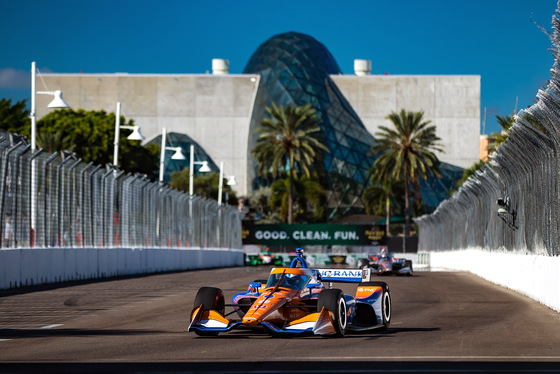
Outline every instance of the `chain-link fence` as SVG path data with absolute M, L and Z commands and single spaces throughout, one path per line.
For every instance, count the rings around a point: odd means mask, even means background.
M 78 160 L 40 151 L 31 152 L 30 147 L 24 143 L 13 145 L 5 137 L 0 144 L 0 244 L 1 248 L 61 247 L 121 247 L 218 248 L 241 249 L 241 217 L 237 209 L 228 205 L 219 206 L 217 202 L 181 192 L 138 175 L 132 175 L 116 170 L 108 170 L 98 165 L 86 164 Z
M 560 211 L 560 159 L 560 71 L 558 53 L 560 46 L 560 23 L 556 15 L 553 19 L 554 32 L 550 35 L 553 46 L 555 61 L 547 87 L 539 90 L 535 104 L 515 115 L 515 122 L 508 132 L 508 138 L 491 156 L 489 162 L 463 185 L 452 197 L 441 204 L 433 214 L 421 217 L 415 220 L 419 227 L 419 250 L 452 250 L 470 248 L 504 249 L 508 251 L 521 251 L 555 256 L 559 255 Z

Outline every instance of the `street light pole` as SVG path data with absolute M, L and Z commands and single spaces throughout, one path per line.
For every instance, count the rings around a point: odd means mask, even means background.
M 202 165 L 200 169 L 198 170 L 201 172 L 209 172 L 212 170 L 208 167 L 208 163 L 207 161 L 203 161 L 199 162 L 194 161 L 194 146 L 192 143 L 190 146 L 190 156 L 189 177 L 189 195 L 193 196 L 194 186 L 193 188 L 194 174 L 194 165 Z
M 187 158 L 183 155 L 181 147 L 166 147 L 166 142 L 167 132 L 166 128 L 162 128 L 162 133 L 161 147 L 160 156 L 159 182 L 163 184 L 164 178 L 164 173 L 165 151 L 170 150 L 175 151 L 171 158 L 173 160 L 184 160 Z
M 69 105 L 63 100 L 62 96 L 62 92 L 60 90 L 52 91 L 36 91 L 36 76 L 37 70 L 35 61 L 33 61 L 31 65 L 31 109 L 30 113 L 31 121 L 31 151 L 33 152 L 37 149 L 36 144 L 36 95 L 39 94 L 50 95 L 54 96 L 53 100 L 49 103 L 48 108 L 69 108 Z
M 218 247 L 221 247 L 221 215 L 222 211 L 221 207 L 222 203 L 223 181 L 224 175 L 223 168 L 224 170 L 224 163 L 222 160 L 220 163 L 219 185 L 218 198 L 218 213 L 217 236 L 217 243 Z M 228 181 L 227 183 L 229 186 L 236 185 L 235 176 L 230 176 L 232 177 L 228 177 Z
M 221 161 L 220 164 L 219 186 L 218 201 L 218 205 L 221 206 L 222 202 L 222 197 L 223 179 L 223 161 Z
M 218 200 L 218 205 L 221 205 L 222 203 L 223 181 L 224 175 L 223 169 L 224 167 L 224 161 L 220 162 L 220 166 L 219 187 Z M 232 186 L 237 185 L 237 183 L 234 176 L 227 177 L 228 181 L 227 180 L 227 185 Z
M 30 112 L 31 126 L 31 150 L 32 154 L 36 152 L 37 148 L 36 141 L 36 94 L 54 95 L 54 98 L 48 106 L 50 108 L 68 108 L 69 106 L 62 98 L 62 93 L 60 90 L 54 91 L 36 91 L 36 76 L 37 70 L 35 60 L 31 64 L 31 108 Z M 36 178 L 35 171 L 36 167 L 35 165 L 36 159 L 31 159 L 31 201 L 30 203 L 31 207 L 30 217 L 31 215 L 30 230 L 31 245 L 33 248 L 35 240 L 35 234 L 37 223 L 37 214 L 36 199 L 37 195 L 36 188 Z
M 208 166 L 207 161 L 199 162 L 194 162 L 194 146 L 192 143 L 190 146 L 190 151 L 189 174 L 189 239 L 192 240 L 193 238 L 193 196 L 194 188 L 193 184 L 194 180 L 194 164 L 199 164 L 203 166 L 198 170 L 201 172 L 208 172 L 212 170 Z
M 162 131 L 161 149 L 160 154 L 160 163 L 159 178 L 159 182 L 163 184 L 164 174 L 164 163 L 165 157 L 166 139 L 167 133 L 166 128 L 163 128 Z
M 194 146 L 192 143 L 190 146 L 190 156 L 189 175 L 189 194 L 192 198 L 193 192 L 194 168 Z
M 117 101 L 116 108 L 116 115 L 115 130 L 114 151 L 114 156 L 113 165 L 116 166 L 118 165 L 118 149 L 119 145 L 120 129 L 120 117 L 121 103 Z
M 36 62 L 34 61 L 32 62 L 31 73 L 31 114 L 30 112 L 31 120 L 31 150 L 33 153 L 36 149 Z
M 114 155 L 113 164 L 116 168 L 118 165 L 119 139 L 120 137 L 120 129 L 130 129 L 134 131 L 126 139 L 133 140 L 141 140 L 139 141 L 145 140 L 143 136 L 140 132 L 140 126 L 132 126 L 120 125 L 120 121 L 121 103 L 117 101 L 116 108 L 115 133 L 114 148 Z

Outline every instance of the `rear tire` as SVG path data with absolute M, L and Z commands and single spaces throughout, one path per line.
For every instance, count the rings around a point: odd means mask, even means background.
M 381 330 L 384 331 L 388 329 L 390 325 L 391 320 L 392 308 L 391 297 L 389 287 L 386 282 L 377 281 L 375 282 L 365 282 L 359 284 L 362 286 L 381 287 L 383 291 L 381 298 L 381 303 L 382 325 Z
M 345 335 L 347 324 L 347 307 L 344 293 L 339 289 L 326 289 L 321 291 L 318 298 L 317 309 L 320 313 L 323 307 L 332 313 L 334 318 L 334 325 L 336 333 L 336 336 L 341 337 Z
M 213 287 L 203 287 L 199 289 L 199 290 L 195 298 L 194 304 L 194 308 L 198 308 L 201 304 L 204 310 L 214 310 L 218 312 L 223 315 L 225 312 L 225 301 L 223 293 L 221 289 Z M 194 330 L 195 334 L 202 336 L 217 336 L 219 332 L 208 331 L 204 331 Z

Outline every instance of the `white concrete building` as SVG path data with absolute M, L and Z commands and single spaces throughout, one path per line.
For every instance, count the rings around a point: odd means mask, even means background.
M 62 90 L 66 101 L 74 109 L 115 111 L 117 101 L 122 105 L 121 114 L 140 126 L 147 142 L 159 136 L 165 126 L 168 132 L 186 134 L 203 148 L 217 165 L 223 160 L 226 175 L 234 175 L 239 183 L 235 188 L 239 196 L 249 194 L 253 189 L 250 135 L 258 117 L 270 100 L 284 101 L 285 93 L 279 98 L 274 98 L 270 91 L 270 75 L 264 83 L 262 73 L 229 74 L 229 62 L 215 59 L 212 63 L 214 74 L 43 74 L 43 78 L 49 87 Z M 436 126 L 438 135 L 442 140 L 444 153 L 438 155 L 441 161 L 463 168 L 471 166 L 479 157 L 480 113 L 480 75 L 427 76 L 401 75 L 371 75 L 371 62 L 357 59 L 355 75 L 331 74 L 337 69 L 327 71 L 327 75 L 350 106 L 364 126 L 371 135 L 382 125 L 391 125 L 385 118 L 392 110 L 425 111 L 424 118 Z M 50 110 L 46 108 L 48 97 L 37 96 L 37 115 L 40 119 Z M 294 36 L 312 38 L 303 34 L 287 33 L 272 38 L 263 45 L 279 37 Z M 253 56 L 262 56 L 261 46 Z M 357 183 L 364 183 L 363 171 Z M 360 136 L 365 143 L 372 141 Z M 299 79 L 295 73 L 291 80 Z

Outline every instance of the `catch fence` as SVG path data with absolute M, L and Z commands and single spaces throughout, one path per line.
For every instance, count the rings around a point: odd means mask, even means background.
M 23 142 L 13 145 L 5 137 L 0 144 L 0 248 L 64 247 L 193 248 L 218 248 L 241 249 L 241 217 L 237 209 L 228 205 L 220 205 L 215 201 L 177 191 L 164 184 L 150 181 L 145 176 L 128 174 L 114 169 L 109 170 L 103 167 L 71 158 L 63 158 L 59 155 L 40 151 L 31 152 L 30 147 Z
M 553 17 L 554 32 L 550 36 L 553 46 L 555 62 L 551 71 L 551 78 L 546 87 L 539 90 L 534 105 L 516 114 L 514 124 L 508 132 L 508 137 L 491 156 L 488 162 L 449 199 L 441 203 L 434 213 L 415 220 L 419 227 L 419 250 L 453 250 L 471 248 L 481 248 L 514 252 L 524 252 L 559 256 L 560 234 L 560 179 L 560 74 L 558 54 L 560 43 L 560 23 L 557 17 Z

